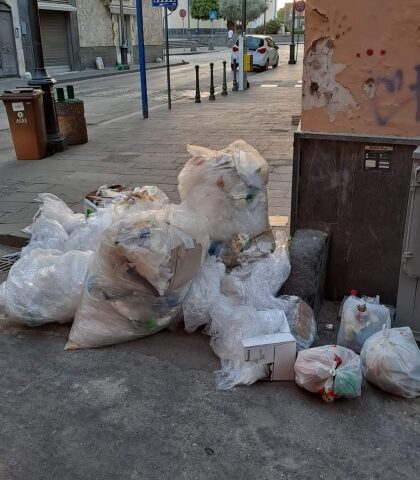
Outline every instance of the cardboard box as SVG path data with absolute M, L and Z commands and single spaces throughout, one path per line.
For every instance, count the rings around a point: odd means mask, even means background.
M 265 335 L 244 339 L 242 342 L 244 349 L 244 355 L 245 361 L 253 361 L 264 364 L 270 364 L 270 375 L 269 379 L 272 381 L 287 380 L 294 380 L 294 366 L 296 359 L 296 341 L 291 333 L 277 333 L 275 334 Z

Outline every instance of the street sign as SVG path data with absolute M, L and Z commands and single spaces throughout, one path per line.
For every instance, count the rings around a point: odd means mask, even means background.
M 152 0 L 152 7 L 175 7 L 175 10 L 178 6 L 178 0 Z
M 180 9 L 179 14 L 181 18 L 185 18 L 186 17 L 186 13 L 187 13 L 185 9 Z
M 212 21 L 217 20 L 218 16 L 217 15 L 217 11 L 213 10 L 211 11 L 209 11 L 209 19 Z
M 305 1 L 301 0 L 300 0 L 296 2 L 295 6 L 295 10 L 300 13 L 302 13 L 305 9 L 306 6 Z

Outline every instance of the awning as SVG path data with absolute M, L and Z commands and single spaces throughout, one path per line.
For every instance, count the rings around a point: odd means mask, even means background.
M 63 3 L 59 3 L 43 1 L 38 1 L 38 6 L 39 10 L 46 10 L 61 11 L 65 11 L 72 12 L 77 11 L 77 8 L 71 5 Z
M 127 15 L 136 15 L 136 8 L 131 6 L 124 6 L 124 14 Z M 114 14 L 120 14 L 120 7 L 118 6 L 111 5 L 109 8 L 111 13 Z

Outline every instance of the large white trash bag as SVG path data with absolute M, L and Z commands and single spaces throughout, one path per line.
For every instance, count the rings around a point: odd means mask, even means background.
M 377 332 L 382 330 L 383 325 L 391 326 L 390 310 L 385 306 L 380 304 L 379 297 L 373 298 L 365 297 L 361 298 L 351 295 L 344 302 L 340 328 L 338 333 L 337 342 L 340 345 L 351 349 L 359 354 L 364 343 L 370 336 Z
M 409 327 L 395 328 L 389 328 L 385 325 L 383 330 L 373 335 L 367 339 L 360 354 L 363 373 L 368 380 L 385 391 L 407 398 L 412 398 L 420 396 L 420 350 Z
M 167 209 L 128 214 L 112 225 L 106 230 L 91 266 L 82 299 L 73 323 L 66 349 L 97 347 L 122 342 L 152 334 L 166 327 L 180 312 L 182 302 L 204 259 L 209 243 L 206 224 L 190 210 L 184 206 L 170 205 Z
M 225 274 L 225 265 L 214 257 L 208 257 L 203 264 L 200 270 L 195 278 L 187 295 L 182 304 L 183 315 L 184 319 L 185 329 L 189 334 L 193 332 L 198 328 L 210 324 L 211 320 L 210 310 L 213 304 L 218 301 L 220 294 L 220 283 Z
M 208 219 L 209 225 L 209 233 L 212 240 L 230 240 L 233 235 L 240 233 L 256 235 L 265 231 L 268 226 L 268 203 L 266 187 L 268 180 L 268 164 L 253 147 L 240 140 L 233 143 L 226 149 L 217 151 L 195 146 L 188 146 L 188 151 L 192 157 L 183 168 L 178 177 L 179 183 L 178 187 L 181 199 L 187 203 L 190 208 Z
M 248 385 L 268 376 L 268 366 L 252 362 L 245 362 L 242 340 L 250 337 L 290 331 L 284 312 L 277 310 L 270 310 L 258 311 L 250 306 L 238 305 L 222 294 L 211 310 L 212 321 L 210 330 L 211 336 L 211 345 L 214 351 L 221 361 L 221 370 L 216 373 L 216 388 L 221 390 L 232 389 L 235 385 L 244 384 Z
M 66 231 L 60 223 L 56 220 L 49 219 L 44 216 L 40 216 L 34 223 L 31 228 L 32 233 L 31 235 L 31 239 L 28 245 L 22 249 L 21 256 L 28 254 L 31 250 L 40 249 L 64 251 L 69 237 Z
M 64 253 L 58 251 L 36 249 L 29 252 L 15 263 L 12 267 L 3 288 L 4 301 L 6 314 L 16 321 L 31 326 L 35 326 L 50 322 L 66 322 L 72 320 L 79 304 L 92 252 L 81 252 L 75 251 Z
M 349 398 L 357 397 L 361 395 L 362 372 L 361 368 L 359 355 L 350 350 L 340 346 L 330 345 L 299 351 L 295 365 L 295 379 L 297 384 L 308 391 L 315 393 L 320 393 L 323 399 L 328 402 L 332 402 L 336 398 L 344 397 Z

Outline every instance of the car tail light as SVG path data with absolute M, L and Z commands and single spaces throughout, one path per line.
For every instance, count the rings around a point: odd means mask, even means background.
M 237 46 L 233 46 L 232 50 L 234 51 L 232 52 L 238 52 L 239 50 L 239 48 Z
M 265 47 L 261 47 L 256 50 L 257 52 L 262 54 L 266 53 L 267 49 Z

